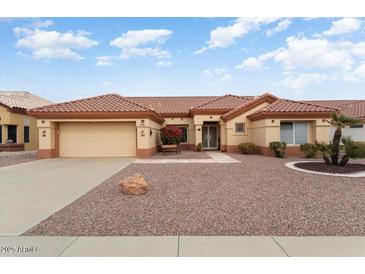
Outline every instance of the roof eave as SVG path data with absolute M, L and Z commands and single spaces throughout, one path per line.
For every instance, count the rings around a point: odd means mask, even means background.
M 109 119 L 128 118 L 132 119 L 137 118 L 148 118 L 160 124 L 162 124 L 165 120 L 159 115 L 153 111 L 144 111 L 140 112 L 136 111 L 110 112 L 48 112 L 28 111 L 29 115 L 38 119 L 58 119 L 62 118 L 67 119 Z
M 268 103 L 272 103 L 279 99 L 278 98 L 270 94 L 263 97 L 258 100 L 249 101 L 245 107 L 241 108 L 239 108 L 238 106 L 237 111 L 232 110 L 232 113 L 222 117 L 222 120 L 226 122 L 227 121 L 232 119 L 242 114 L 243 113 L 248 111 L 266 102 Z
M 303 112 L 277 112 L 262 111 L 252 114 L 247 117 L 248 118 L 252 121 L 255 121 L 268 118 L 320 118 L 330 118 L 333 111 Z

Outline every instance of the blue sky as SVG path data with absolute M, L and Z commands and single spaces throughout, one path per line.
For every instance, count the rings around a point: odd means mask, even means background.
M 240 95 L 257 95 L 268 91 L 278 96 L 292 99 L 353 98 L 365 99 L 365 19 L 359 18 L 30 18 L 25 19 L 0 19 L 1 27 L 1 68 L 0 89 L 5 90 L 27 90 L 54 101 L 61 101 L 112 92 L 128 96 L 219 95 L 230 93 Z

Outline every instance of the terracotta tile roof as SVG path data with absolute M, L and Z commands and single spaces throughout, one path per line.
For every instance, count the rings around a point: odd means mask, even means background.
M 309 103 L 298 101 L 283 99 L 279 99 L 260 111 L 271 112 L 329 112 L 337 110 L 335 109 L 337 108 L 317 105 L 310 103 Z
M 65 113 L 80 112 L 137 112 L 150 111 L 152 110 L 126 98 L 118 94 L 107 94 L 105 95 L 97 96 L 60 103 L 50 105 L 43 107 L 30 109 L 32 113 L 40 113 L 44 112 L 51 113 L 61 112 Z
M 7 106 L 11 108 L 19 108 L 27 110 L 32 108 L 39 107 L 47 105 L 52 104 L 52 102 L 48 100 L 42 98 L 33 94 L 28 92 L 14 91 L 0 91 L 0 103 Z
M 279 99 L 273 95 L 269 93 L 264 93 L 263 95 L 255 97 L 254 99 L 246 101 L 246 102 L 228 112 L 221 116 L 223 120 L 227 120 L 233 118 L 242 113 L 265 102 L 271 103 Z
M 189 110 L 193 107 L 215 99 L 222 96 L 177 96 L 159 97 L 126 97 L 129 99 L 147 107 L 153 109 L 158 113 L 163 115 L 170 114 L 189 114 Z
M 346 115 L 357 118 L 365 118 L 365 100 L 313 100 L 309 101 L 302 101 L 305 102 L 323 106 L 326 106 L 338 108 L 340 112 Z
M 133 118 L 131 119 L 140 118 L 149 118 L 161 124 L 164 120 L 160 115 L 153 110 L 146 107 L 118 94 L 108 94 L 104 95 L 60 103 L 38 108 L 30 109 L 29 112 L 30 115 L 38 118 L 55 118 L 59 117 L 64 118 Z
M 201 104 L 191 108 L 191 110 L 226 110 L 228 111 L 233 109 L 255 98 L 254 96 L 240 96 L 228 94 L 227 95 L 221 96 L 205 102 Z
M 296 115 L 301 117 L 310 116 L 308 115 L 314 116 L 319 115 L 317 116 L 328 115 L 334 111 L 337 111 L 338 109 L 331 107 L 321 106 L 309 103 L 298 101 L 283 99 L 279 99 L 266 107 L 248 116 L 248 119 L 255 120 L 261 117 L 265 117 L 285 115 L 291 115 L 289 116 Z

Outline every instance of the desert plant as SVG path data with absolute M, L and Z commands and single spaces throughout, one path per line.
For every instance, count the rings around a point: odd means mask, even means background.
M 365 158 L 365 143 L 361 142 L 354 142 L 359 146 L 360 150 L 360 156 L 357 158 Z
M 274 142 L 270 142 L 269 146 L 270 150 L 272 150 L 274 154 L 277 158 L 283 158 L 285 157 L 285 153 L 286 147 L 287 146 L 286 142 L 281 142 L 278 141 Z
M 331 145 L 331 144 L 320 143 L 316 142 L 315 144 L 317 148 L 317 151 L 320 152 L 320 153 L 326 164 L 330 165 L 331 163 L 330 157 L 332 152 Z
M 164 145 L 179 144 L 183 135 L 182 130 L 179 128 L 173 125 L 169 125 L 162 129 L 161 128 L 161 132 L 160 136 L 162 144 Z
M 202 150 L 202 144 L 200 143 L 198 143 L 196 147 L 196 151 L 201 152 Z
M 313 144 L 307 143 L 305 144 L 301 144 L 300 147 L 300 151 L 302 151 L 305 155 L 306 158 L 312 158 L 316 157 L 318 150 L 318 148 L 316 144 Z
M 332 113 L 332 120 L 330 121 L 326 121 L 336 128 L 333 138 L 332 142 L 331 151 L 331 160 L 333 165 L 338 165 L 339 163 L 340 149 L 340 145 L 342 134 L 342 128 L 343 128 L 350 125 L 358 124 L 361 120 L 351 117 L 347 116 L 343 114 L 338 114 L 335 112 Z
M 363 154 L 363 148 L 358 144 L 354 142 L 350 136 L 346 137 L 343 137 L 342 140 L 342 147 L 341 147 L 344 153 L 339 163 L 340 166 L 345 166 L 351 158 L 352 159 L 356 159 L 362 156 Z
M 246 143 L 240 143 L 238 146 L 239 149 L 242 154 L 256 154 L 257 150 L 257 148 L 255 144 L 250 142 Z

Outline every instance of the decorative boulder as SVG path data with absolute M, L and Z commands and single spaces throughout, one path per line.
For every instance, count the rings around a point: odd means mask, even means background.
M 135 174 L 135 175 L 128 177 L 119 183 L 120 187 L 122 193 L 126 194 L 135 195 L 139 195 L 144 194 L 146 193 L 148 188 L 148 184 L 145 180 L 143 176 L 140 174 Z

